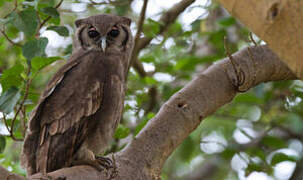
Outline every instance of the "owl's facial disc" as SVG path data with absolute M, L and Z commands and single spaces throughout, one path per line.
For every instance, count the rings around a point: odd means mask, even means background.
M 114 43 L 116 38 L 120 35 L 120 33 L 119 29 L 116 25 L 111 28 L 110 31 L 105 32 L 107 31 L 101 32 L 103 31 L 98 31 L 97 28 L 91 25 L 88 29 L 87 33 L 88 33 L 89 38 L 95 43 L 92 43 L 98 46 L 104 53 L 106 49 L 109 45 Z

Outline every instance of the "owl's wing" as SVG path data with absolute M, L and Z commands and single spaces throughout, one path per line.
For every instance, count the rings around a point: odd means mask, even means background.
M 67 72 L 77 65 L 79 64 L 81 57 L 82 57 L 88 54 L 82 51 L 81 52 L 73 54 L 68 62 L 59 69 L 51 79 L 48 83 L 38 102 L 36 106 L 31 113 L 31 115 L 29 121 L 29 129 L 30 131 L 34 131 L 38 129 L 36 128 L 40 129 L 40 121 L 37 121 L 41 112 L 41 110 L 44 104 L 46 99 L 50 96 L 57 86 L 62 80 Z
M 38 168 L 41 171 L 49 171 L 49 168 L 56 166 L 62 167 L 72 157 L 74 148 L 80 145 L 81 141 L 77 138 L 83 139 L 83 137 L 86 132 L 81 126 L 87 126 L 87 124 L 80 124 L 81 120 L 95 113 L 100 107 L 102 99 L 103 84 L 99 81 L 94 81 L 80 73 L 86 68 L 81 69 L 80 63 L 83 63 L 83 56 L 91 56 L 86 53 L 82 53 L 72 57 L 66 65 L 65 65 L 56 73 L 48 84 L 37 105 L 33 112 L 29 122 L 29 130 L 24 143 L 23 151 L 24 163 L 29 172 L 35 173 Z M 57 156 L 61 158 L 60 163 L 58 158 L 52 162 L 49 160 Z M 86 87 L 88 83 L 91 87 Z M 33 151 L 35 148 L 37 152 Z

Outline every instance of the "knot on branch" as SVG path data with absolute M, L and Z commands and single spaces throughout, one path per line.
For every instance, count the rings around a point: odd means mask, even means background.
M 266 18 L 270 23 L 273 23 L 276 18 L 280 13 L 280 11 L 281 7 L 279 2 L 274 2 L 268 9 L 266 15 L 267 13 Z
M 255 85 L 256 81 L 257 71 L 257 62 L 254 58 L 251 50 L 250 47 L 247 47 L 246 55 L 250 60 L 249 62 L 245 61 L 241 61 L 237 60 L 232 56 L 227 47 L 226 39 L 225 37 L 224 42 L 224 43 L 226 54 L 229 59 L 232 66 L 232 72 L 234 73 L 226 73 L 230 75 L 228 76 L 231 81 L 237 92 L 244 92 L 248 91 L 251 87 Z M 255 42 L 253 41 L 255 45 L 256 46 L 257 46 Z M 227 72 L 231 72 L 228 69 Z

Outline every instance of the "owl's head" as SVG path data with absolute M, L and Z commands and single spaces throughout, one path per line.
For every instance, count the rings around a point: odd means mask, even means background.
M 128 18 L 114 15 L 103 14 L 92 16 L 82 19 L 76 20 L 75 24 L 77 28 L 76 39 L 77 46 L 79 46 L 84 49 L 92 49 L 99 50 L 103 52 L 113 53 L 127 51 L 131 50 L 133 42 L 132 43 L 133 39 L 131 34 L 130 27 L 131 20 Z

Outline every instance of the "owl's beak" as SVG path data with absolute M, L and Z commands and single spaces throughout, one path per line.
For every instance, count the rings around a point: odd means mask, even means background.
M 104 37 L 103 35 L 100 39 L 101 43 L 100 41 L 101 45 L 102 51 L 105 52 L 106 46 L 106 34 Z

